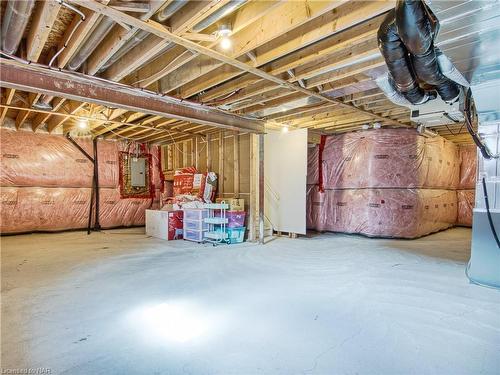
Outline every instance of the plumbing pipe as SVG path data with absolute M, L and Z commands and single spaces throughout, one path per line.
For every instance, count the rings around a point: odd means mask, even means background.
M 68 37 L 65 41 L 63 45 L 51 59 L 48 65 L 50 69 L 57 58 L 64 50 L 67 46 L 73 35 L 78 28 L 81 23 L 85 21 L 86 18 L 83 12 L 82 12 L 77 8 L 67 3 L 62 0 L 58 0 L 59 3 L 63 6 L 73 11 L 78 14 L 80 18 L 78 22 L 72 30 Z
M 77 8 L 67 3 L 62 0 L 58 0 L 60 5 L 69 9 L 78 14 L 80 18 L 78 22 L 73 29 L 61 48 L 55 54 L 51 59 L 48 66 L 50 69 L 57 58 L 63 51 L 67 46 L 73 35 L 78 28 L 81 23 L 85 21 L 85 17 L 84 13 Z M 38 101 L 32 106 L 39 109 L 53 109 L 50 103 L 54 97 L 49 95 L 44 94 Z

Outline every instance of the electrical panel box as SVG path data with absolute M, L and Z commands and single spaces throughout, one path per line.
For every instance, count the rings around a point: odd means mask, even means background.
M 140 157 L 138 158 L 130 158 L 130 165 L 131 187 L 146 187 L 146 158 Z

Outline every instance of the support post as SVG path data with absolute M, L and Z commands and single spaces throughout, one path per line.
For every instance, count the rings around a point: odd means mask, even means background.
M 99 185 L 98 162 L 98 153 L 97 144 L 98 146 L 97 138 L 93 138 L 94 162 L 94 173 L 95 195 L 95 213 L 94 230 L 99 231 L 101 228 L 99 221 Z
M 251 143 L 250 152 L 250 190 L 249 229 L 249 240 L 255 242 L 264 243 L 264 159 L 264 136 L 252 134 L 250 139 Z
M 240 181 L 239 177 L 240 173 L 239 156 L 239 137 L 238 132 L 235 132 L 235 133 L 233 137 L 233 186 L 234 196 L 235 198 L 239 198 L 240 190 Z
M 259 167 L 259 223 L 259 244 L 264 244 L 264 195 L 265 191 L 264 186 L 264 135 L 259 133 L 259 155 L 258 159 Z
M 218 156 L 219 178 L 219 194 L 221 198 L 224 198 L 224 191 L 225 193 L 224 184 L 224 173 L 225 175 L 224 166 L 224 132 L 220 130 L 219 134 L 218 151 Z

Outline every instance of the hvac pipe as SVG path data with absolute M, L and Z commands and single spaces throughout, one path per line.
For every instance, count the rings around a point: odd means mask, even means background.
M 58 0 L 60 5 L 69 9 L 79 15 L 80 19 L 67 38 L 64 43 L 62 47 L 54 55 L 51 59 L 49 63 L 49 67 L 51 67 L 58 57 L 63 51 L 67 46 L 73 35 L 78 28 L 81 23 L 85 21 L 86 17 L 85 17 L 84 13 L 77 8 L 67 3 L 62 0 Z M 51 110 L 52 108 L 51 104 L 50 104 L 54 97 L 48 95 L 44 95 L 32 106 L 38 109 Z
M 115 23 L 111 18 L 104 16 L 85 41 L 76 54 L 69 62 L 67 68 L 74 71 L 78 69 L 90 55 L 99 44 L 109 32 Z
M 398 0 L 395 9 L 387 15 L 378 32 L 379 48 L 386 62 L 390 75 L 388 82 L 407 100 L 414 105 L 422 104 L 429 99 L 431 91 L 425 91 L 423 87 L 429 90 L 436 90 L 443 100 L 450 103 L 456 101 L 459 95 L 460 89 L 459 85 L 445 76 L 441 71 L 438 59 L 439 52 L 434 46 L 434 37 L 438 22 L 429 17 L 423 1 L 405 0 Z
M 226 4 L 209 16 L 194 26 L 193 29 L 194 32 L 199 32 L 203 30 L 213 24 L 219 20 L 232 12 L 244 4 L 247 0 L 232 0 Z
M 433 41 L 436 25 L 430 21 L 429 17 L 423 3 L 424 2 L 411 0 L 399 0 L 396 5 L 395 12 L 395 22 L 399 36 L 410 54 L 410 56 L 417 78 L 424 82 L 435 87 L 441 98 L 447 102 L 453 102 L 458 98 L 459 92 L 459 86 L 454 82 L 443 75 L 439 67 Z
M 128 52 L 135 47 L 141 43 L 150 33 L 144 30 L 140 30 L 134 34 L 100 69 L 99 72 L 102 72 L 108 68 L 122 57 Z M 155 20 L 161 23 L 165 23 L 173 14 L 179 10 L 185 5 L 187 4 L 188 0 L 184 0 L 180 1 L 174 1 L 172 2 L 162 10 L 157 13 L 154 17 Z M 167 49 L 160 52 L 162 53 L 169 49 Z
M 179 10 L 188 3 L 188 0 L 175 0 L 168 4 L 166 7 L 156 14 L 154 18 L 159 22 L 162 23 L 169 19 L 173 14 Z
M 395 17 L 395 11 L 391 10 L 388 14 L 381 25 L 378 31 L 378 38 L 379 48 L 383 56 L 396 88 L 403 96 L 407 100 L 413 104 L 421 104 L 427 101 L 427 96 L 418 84 L 416 77 L 411 67 L 411 63 L 408 58 L 408 52 L 398 33 Z
M 2 34 L 2 50 L 10 54 L 15 54 L 18 48 L 35 4 L 35 0 L 26 0 L 22 1 L 14 0 L 9 0 L 6 7 L 5 13 L 3 17 L 1 30 Z

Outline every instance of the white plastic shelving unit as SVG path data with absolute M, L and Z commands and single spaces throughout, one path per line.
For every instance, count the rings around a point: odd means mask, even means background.
M 226 226 L 228 223 L 228 219 L 226 216 L 226 212 L 229 208 L 229 205 L 223 201 L 224 202 L 218 203 L 208 203 L 203 206 L 208 212 L 208 217 L 204 218 L 204 223 L 208 224 L 208 231 L 204 232 L 204 242 L 208 242 L 216 246 L 217 244 L 228 243 L 228 235 L 226 231 Z M 220 216 L 215 217 L 215 211 L 220 211 Z M 220 226 L 220 230 L 216 230 L 216 225 Z

